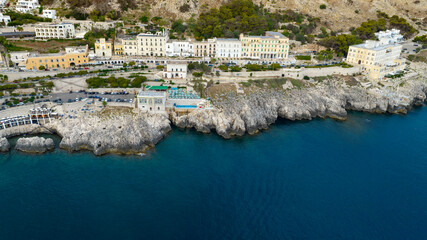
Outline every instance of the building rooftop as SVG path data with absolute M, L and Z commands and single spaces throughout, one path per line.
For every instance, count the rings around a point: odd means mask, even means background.
M 241 41 L 239 39 L 235 38 L 217 38 L 217 41 Z
M 158 32 L 154 34 L 149 32 L 147 33 L 142 33 L 138 34 L 138 36 L 151 37 L 163 37 L 167 36 L 167 33 L 165 32 Z
M 266 35 L 276 36 L 281 38 L 286 37 L 284 35 L 278 32 L 268 31 L 267 30 Z
M 153 86 L 147 91 L 148 90 L 144 91 L 139 91 L 138 96 L 145 97 L 165 97 L 165 92 L 155 91 L 150 91 L 152 90 L 156 90 L 152 88 L 157 87 L 166 87 L 166 91 L 168 87 L 166 86 Z
M 371 42 L 366 42 L 361 44 L 355 45 L 352 46 L 354 47 L 361 48 L 371 50 L 378 51 L 391 47 L 401 45 L 396 43 L 381 45 L 379 41 L 373 41 Z

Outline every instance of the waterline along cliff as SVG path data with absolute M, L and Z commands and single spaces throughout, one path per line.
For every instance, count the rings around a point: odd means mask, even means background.
M 278 82 L 284 86 L 274 87 L 271 82 L 259 81 L 250 85 L 242 83 L 243 93 L 238 93 L 231 88 L 211 93 L 213 108 L 197 109 L 184 114 L 173 111 L 166 113 L 153 113 L 139 112 L 135 109 L 122 107 L 107 107 L 101 111 L 90 114 L 83 114 L 75 118 L 55 119 L 42 126 L 27 126 L 17 127 L 12 131 L 2 133 L 3 137 L 26 133 L 54 132 L 62 137 L 60 147 L 70 151 L 89 150 L 98 155 L 109 153 L 130 154 L 136 154 L 141 153 L 153 147 L 171 131 L 171 124 L 181 128 L 193 128 L 200 132 L 207 133 L 213 131 L 225 138 L 247 134 L 255 134 L 261 130 L 266 129 L 279 118 L 297 120 L 328 117 L 340 120 L 346 120 L 348 110 L 378 113 L 406 114 L 413 106 L 423 105 L 426 100 L 427 88 L 427 81 L 423 74 L 418 74 L 393 85 L 376 88 L 363 86 L 351 76 L 331 76 L 313 81 L 303 81 L 291 88 L 284 88 L 291 85 L 287 82 Z M 8 144 L 2 139 L 2 150 L 8 150 Z M 221 88 L 222 84 L 212 86 L 212 88 Z

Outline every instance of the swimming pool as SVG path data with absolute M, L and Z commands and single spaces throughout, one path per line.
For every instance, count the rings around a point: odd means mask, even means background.
M 179 108 L 197 108 L 197 105 L 177 105 L 174 107 Z

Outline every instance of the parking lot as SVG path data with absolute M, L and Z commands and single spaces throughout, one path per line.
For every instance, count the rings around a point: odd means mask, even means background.
M 110 92 L 94 91 L 90 92 L 82 91 L 75 92 L 57 93 L 51 94 L 51 98 L 50 98 L 52 102 L 61 103 L 67 103 L 80 101 L 85 100 L 92 99 L 96 101 L 117 102 L 133 102 L 136 95 L 125 92 L 126 91 L 120 92 Z

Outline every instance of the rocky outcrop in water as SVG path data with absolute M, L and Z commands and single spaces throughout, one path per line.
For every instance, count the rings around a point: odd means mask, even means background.
M 48 126 L 52 128 L 63 138 L 59 146 L 70 151 L 89 150 L 98 155 L 109 153 L 130 154 L 136 154 L 141 153 L 152 147 L 162 139 L 171 129 L 170 122 L 166 114 L 135 113 L 129 108 L 108 108 L 100 113 L 79 116 L 78 118 L 66 119 L 52 123 Z
M 229 138 L 234 135 L 253 134 L 275 122 L 278 117 L 293 120 L 311 119 L 317 117 L 329 117 L 341 120 L 347 119 L 347 110 L 352 110 L 377 113 L 405 113 L 414 105 L 423 104 L 426 99 L 427 83 L 425 79 L 410 80 L 395 90 L 369 88 L 367 89 L 358 84 L 347 85 L 343 79 L 333 78 L 313 86 L 307 86 L 300 89 L 283 90 L 261 89 L 242 95 L 238 95 L 234 93 L 229 93 L 215 101 L 216 109 L 200 110 L 193 111 L 187 115 L 179 116 L 175 113 L 170 114 L 172 122 L 179 127 L 194 128 L 199 131 L 207 133 L 214 129 L 217 133 L 225 138 Z
M 54 149 L 55 145 L 52 139 L 48 138 L 38 137 L 31 137 L 27 138 L 19 138 L 16 144 L 15 149 L 21 151 L 29 153 L 43 153 Z
M 5 137 L 0 137 L 0 152 L 5 152 L 9 151 L 10 147 L 10 145 L 8 141 Z

